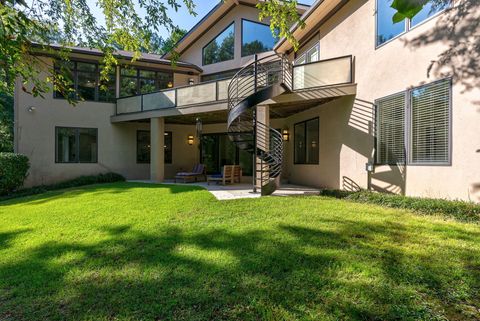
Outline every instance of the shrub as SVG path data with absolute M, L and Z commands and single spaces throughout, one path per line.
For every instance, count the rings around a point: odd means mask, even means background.
M 320 195 L 339 198 L 361 203 L 375 204 L 387 207 L 411 210 L 418 213 L 427 214 L 439 214 L 465 221 L 480 221 L 480 205 L 470 202 L 454 200 L 437 199 L 414 197 L 409 197 L 400 195 L 381 193 L 363 190 L 356 192 L 350 192 L 334 190 L 323 190 Z
M 33 195 L 43 193 L 48 191 L 69 188 L 82 186 L 86 185 L 106 183 L 119 182 L 125 181 L 125 179 L 122 175 L 115 173 L 109 172 L 109 173 L 87 176 L 81 176 L 74 179 L 50 185 L 44 185 L 36 186 L 31 188 L 19 190 L 12 194 L 0 198 L 2 200 L 19 197 Z
M 0 195 L 4 195 L 10 193 L 14 191 L 22 186 L 24 181 L 27 176 L 28 170 L 30 166 L 29 162 L 28 157 L 20 154 L 10 153 L 6 153 L 2 152 L 0 155 Z

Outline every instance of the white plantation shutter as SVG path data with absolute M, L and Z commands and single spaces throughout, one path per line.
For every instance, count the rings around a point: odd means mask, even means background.
M 390 164 L 405 163 L 405 105 L 406 101 L 404 92 L 393 95 L 377 100 L 376 104 L 377 106 L 377 163 L 382 164 Z
M 411 119 L 410 150 L 410 162 L 417 164 L 444 164 L 449 162 L 450 148 L 450 80 L 442 80 L 410 91 L 410 115 Z

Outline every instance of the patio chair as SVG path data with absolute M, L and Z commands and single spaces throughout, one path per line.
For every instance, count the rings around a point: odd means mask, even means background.
M 217 184 L 220 183 L 225 186 L 227 182 L 228 182 L 232 184 L 235 182 L 234 169 L 235 165 L 224 165 L 223 169 L 221 174 L 209 175 L 207 177 L 207 184 L 210 185 L 210 182 L 216 182 Z
M 199 178 L 203 178 L 203 182 L 207 178 L 206 173 L 206 168 L 204 164 L 196 164 L 193 168 L 191 172 L 180 172 L 175 175 L 174 183 L 175 182 L 176 183 L 178 179 L 182 179 L 185 184 L 188 181 L 193 182 L 197 182 Z
M 233 165 L 233 174 L 235 183 L 240 183 L 241 181 L 242 173 L 242 169 L 240 165 Z

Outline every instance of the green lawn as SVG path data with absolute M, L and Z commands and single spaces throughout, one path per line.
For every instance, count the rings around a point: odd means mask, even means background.
M 73 189 L 0 202 L 0 320 L 228 320 L 480 320 L 480 225 L 445 220 L 440 217 L 421 216 L 402 211 L 320 197 L 270 197 L 219 202 L 207 192 L 197 187 L 117 183 Z

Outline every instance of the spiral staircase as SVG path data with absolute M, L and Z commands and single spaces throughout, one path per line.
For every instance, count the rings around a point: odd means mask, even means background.
M 239 148 L 255 155 L 254 168 L 254 186 L 261 188 L 261 195 L 270 195 L 279 187 L 283 158 L 283 141 L 281 133 L 258 120 L 256 113 L 257 105 L 281 94 L 290 91 L 292 87 L 292 67 L 286 57 L 274 54 L 259 59 L 256 55 L 253 62 L 243 67 L 232 79 L 228 88 L 228 136 Z

